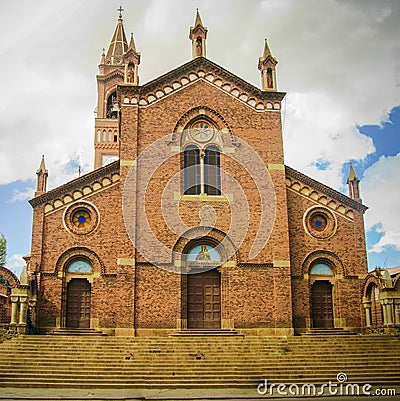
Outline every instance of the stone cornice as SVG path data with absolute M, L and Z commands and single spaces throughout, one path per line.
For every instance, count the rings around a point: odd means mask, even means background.
M 94 171 L 73 180 L 69 182 L 43 194 L 37 197 L 30 200 L 29 202 L 33 208 L 58 198 L 63 197 L 71 193 L 95 182 L 110 175 L 115 174 L 119 174 L 119 170 L 120 166 L 119 160 L 118 160 L 110 164 L 95 170 Z
M 117 79 L 124 78 L 124 72 L 119 70 L 115 70 L 103 75 L 97 75 L 97 77 L 98 81 L 107 82 L 112 79 L 117 78 Z
M 287 187 L 301 193 L 306 196 L 308 196 L 313 193 L 310 189 L 309 194 L 301 188 L 294 187 L 296 180 L 301 182 L 311 189 L 331 198 L 337 202 L 337 208 L 332 207 L 332 209 L 337 210 L 340 208 L 340 204 L 363 213 L 368 209 L 368 207 L 333 189 L 307 176 L 288 166 L 285 166 L 285 170 L 287 179 Z M 310 198 L 319 203 L 324 204 L 329 207 L 329 202 L 325 203 L 319 202 L 317 201 L 321 198 L 317 195 Z M 341 213 L 344 214 L 348 213 Z

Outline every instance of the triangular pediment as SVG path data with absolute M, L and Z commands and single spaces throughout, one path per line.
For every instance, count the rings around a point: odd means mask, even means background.
M 131 104 L 146 107 L 173 93 L 198 81 L 203 81 L 223 92 L 228 94 L 236 98 L 243 103 L 257 111 L 275 111 L 280 110 L 281 102 L 285 95 L 283 92 L 265 92 L 220 66 L 209 60 L 203 57 L 198 57 L 185 64 L 141 86 L 131 87 L 124 87 L 122 91 L 123 95 L 122 104 Z
M 285 165 L 286 179 L 286 187 L 290 190 L 297 193 L 301 196 L 305 197 L 317 204 L 328 208 L 348 218 L 353 219 L 354 215 L 354 211 L 358 211 L 364 213 L 368 208 L 361 203 L 307 176 Z
M 74 202 L 75 201 L 83 199 L 114 185 L 118 183 L 120 179 L 119 170 L 120 172 L 120 164 L 118 160 L 103 167 L 102 167 L 51 190 L 29 201 L 32 207 L 36 207 L 45 204 L 45 214 L 63 207 Z

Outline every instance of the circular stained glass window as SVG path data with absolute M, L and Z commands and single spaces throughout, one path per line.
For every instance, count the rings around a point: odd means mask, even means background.
M 336 233 L 337 225 L 336 219 L 334 215 L 328 208 L 320 206 L 316 206 L 309 209 L 305 212 L 303 219 L 303 224 L 306 232 L 315 238 L 322 239 L 327 239 L 331 237 Z
M 88 210 L 83 209 L 79 209 L 72 214 L 72 222 L 76 227 L 81 228 L 85 228 L 89 226 L 91 222 L 91 216 Z
M 321 232 L 325 230 L 327 226 L 327 217 L 320 213 L 315 213 L 317 214 L 312 215 L 310 223 L 313 228 L 314 229 Z
M 63 216 L 64 225 L 67 230 L 74 234 L 80 235 L 84 235 L 88 234 L 93 231 L 98 227 L 100 218 L 99 213 L 97 209 L 94 205 L 89 202 L 85 201 L 79 201 L 66 209 Z

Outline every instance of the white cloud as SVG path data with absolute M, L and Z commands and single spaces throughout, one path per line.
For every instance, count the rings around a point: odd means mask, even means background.
M 342 185 L 342 165 L 351 159 L 363 159 L 374 150 L 371 140 L 355 130 L 357 125 L 380 124 L 394 106 L 400 104 L 400 25 L 400 3 L 396 0 L 339 0 L 331 1 L 309 0 L 257 0 L 245 2 L 241 0 L 204 0 L 199 4 L 192 0 L 154 0 L 146 2 L 136 0 L 125 4 L 124 20 L 127 36 L 133 30 L 137 47 L 143 57 L 139 68 L 140 82 L 144 83 L 189 60 L 192 54 L 188 37 L 189 27 L 194 24 L 195 10 L 198 5 L 203 22 L 208 27 L 207 54 L 210 59 L 255 85 L 261 85 L 257 62 L 262 52 L 264 38 L 267 37 L 272 52 L 279 62 L 277 66 L 278 88 L 288 93 L 283 115 L 284 127 L 285 160 L 287 164 L 337 189 Z M 82 2 L 41 0 L 39 8 L 35 2 L 22 0 L 16 3 L 5 3 L 0 6 L 0 35 L 6 39 L 0 50 L 4 63 L 0 63 L 0 73 L 4 77 L 0 102 L 0 162 L 2 169 L 0 184 L 34 178 L 42 154 L 46 154 L 46 165 L 49 171 L 49 189 L 77 176 L 69 166 L 76 161 L 87 173 L 93 164 L 94 108 L 96 104 L 95 77 L 102 47 L 107 47 L 115 27 L 120 0 L 101 0 Z M 380 244 L 395 242 L 398 228 L 392 228 L 383 217 L 382 227 L 385 232 Z M 375 206 L 364 196 L 370 208 L 368 220 L 380 221 L 381 207 Z M 319 160 L 328 167 L 322 171 L 314 167 Z M 371 167 L 369 174 L 379 173 L 379 165 L 374 171 Z
M 13 272 L 14 272 L 19 278 L 23 268 L 26 264 L 23 258 L 21 258 L 25 255 L 19 254 L 14 254 L 7 258 L 6 264 L 6 268 L 7 268 Z
M 395 55 L 400 53 L 398 18 L 399 2 L 365 0 L 356 2 L 311 0 L 261 1 L 245 2 L 236 0 L 206 1 L 199 6 L 203 21 L 208 29 L 208 57 L 257 86 L 260 82 L 257 60 L 261 54 L 264 37 L 268 37 L 272 52 L 278 59 L 278 87 L 288 91 L 288 105 L 285 120 L 285 146 L 287 163 L 337 188 L 340 184 L 341 163 L 351 158 L 364 158 L 372 148 L 370 143 L 355 131 L 356 124 L 378 123 L 394 105 L 399 103 L 400 62 Z M 1 5 L 0 30 L 8 39 L 2 49 L 2 57 L 13 62 L 0 65 L 4 79 L 2 91 L 8 94 L 0 99 L 0 162 L 4 168 L 0 184 L 33 177 L 41 156 L 45 152 L 51 180 L 57 183 L 74 176 L 63 174 L 63 166 L 79 154 L 82 166 L 93 166 L 93 111 L 96 100 L 95 76 L 101 48 L 109 44 L 117 18 L 118 1 L 97 0 L 95 9 L 91 1 L 78 3 L 66 0 L 60 4 L 44 0 L 40 11 L 27 0 L 11 5 Z M 196 3 L 191 1 L 173 0 L 172 4 L 159 0 L 145 3 L 137 1 L 125 6 L 124 19 L 127 34 L 134 30 L 137 48 L 143 54 L 139 74 L 143 83 L 190 59 L 191 51 L 188 30 L 194 22 Z M 312 168 L 311 163 L 326 157 L 332 164 L 324 175 Z M 7 33 L 12 26 L 14 31 L 11 39 Z M 18 15 L 16 30 L 14 15 Z
M 314 92 L 310 93 L 296 93 L 288 94 L 284 114 L 284 129 L 285 159 L 288 165 L 292 165 L 304 172 L 335 188 L 341 188 L 342 178 L 340 173 L 343 164 L 352 159 L 362 159 L 368 154 L 375 150 L 371 139 L 361 134 L 354 126 L 354 121 L 351 116 L 351 110 L 343 104 L 338 104 L 337 100 L 324 93 Z M 322 171 L 317 169 L 314 164 L 318 160 L 329 161 L 329 167 Z
M 377 227 L 377 231 L 384 234 L 380 240 L 372 247 L 372 251 L 379 253 L 385 251 L 385 247 L 393 246 L 395 249 L 400 250 L 400 216 L 398 212 L 398 206 L 400 203 L 400 177 L 399 173 L 400 169 L 400 154 L 392 157 L 382 157 L 372 166 L 365 171 L 364 178 L 361 183 L 361 193 L 364 203 L 369 206 L 370 210 L 366 212 L 365 221 L 367 230 Z
M 35 189 L 31 187 L 27 187 L 24 191 L 17 190 L 19 189 L 14 189 L 13 192 L 12 196 L 9 202 L 14 203 L 12 202 L 25 201 L 31 199 L 32 199 L 35 191 Z

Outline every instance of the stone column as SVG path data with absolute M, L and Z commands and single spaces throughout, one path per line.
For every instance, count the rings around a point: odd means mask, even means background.
M 395 323 L 396 325 L 400 325 L 400 299 L 395 299 L 394 302 L 394 311 Z
M 20 315 L 18 327 L 18 331 L 21 335 L 26 333 L 27 323 L 27 315 L 28 301 L 28 297 L 20 297 Z
M 367 301 L 365 297 L 363 297 L 363 306 L 365 309 L 365 315 L 366 323 L 366 327 L 370 327 L 371 325 L 371 306 L 372 302 L 371 301 Z
M 11 321 L 10 324 L 13 325 L 17 325 L 18 323 L 18 302 L 19 298 L 17 297 L 11 297 L 12 307 Z
M 20 315 L 19 324 L 26 324 L 27 322 L 27 297 L 20 297 Z
M 383 324 L 384 326 L 388 324 L 387 313 L 386 305 L 385 305 L 384 301 L 381 301 L 383 316 Z
M 393 304 L 393 300 L 392 299 L 388 299 L 387 301 L 386 299 L 386 310 L 387 324 L 389 325 L 393 325 L 393 312 L 392 314 L 393 308 L 392 309 Z
M 205 194 L 205 173 L 204 169 L 205 159 L 205 151 L 206 150 L 202 149 L 200 151 L 200 194 L 203 195 Z
M 371 326 L 371 309 L 370 304 L 369 306 L 365 306 L 365 312 L 366 322 L 366 326 L 369 327 Z
M 33 324 L 36 324 L 36 302 L 37 304 L 36 300 L 30 302 L 31 306 L 31 319 Z

